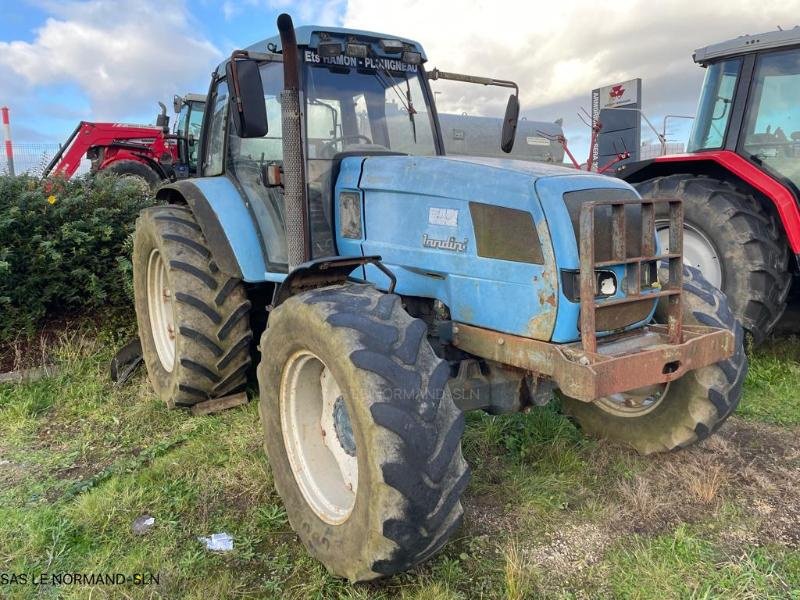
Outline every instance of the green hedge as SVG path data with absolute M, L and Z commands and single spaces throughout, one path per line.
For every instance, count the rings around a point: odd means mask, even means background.
M 131 303 L 130 252 L 135 219 L 140 210 L 152 204 L 153 200 L 134 183 L 109 176 L 71 180 L 42 181 L 28 176 L 0 178 L 0 341 L 33 333 L 45 318 Z

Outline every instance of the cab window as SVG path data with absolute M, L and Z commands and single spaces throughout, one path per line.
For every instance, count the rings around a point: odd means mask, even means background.
M 768 170 L 791 181 L 794 185 L 800 187 L 800 105 L 797 100 L 800 96 L 800 50 L 796 50 L 766 54 L 758 57 L 747 114 L 743 147 L 744 154 L 760 163 Z

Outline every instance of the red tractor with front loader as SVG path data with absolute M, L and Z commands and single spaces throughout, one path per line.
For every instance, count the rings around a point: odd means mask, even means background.
M 68 139 L 44 170 L 43 177 L 56 173 L 68 178 L 74 175 L 84 157 L 91 161 L 90 173 L 105 171 L 140 180 L 149 188 L 154 188 L 164 181 L 173 181 L 191 176 L 196 171 L 197 157 L 197 142 L 205 104 L 205 96 L 196 94 L 174 97 L 174 108 L 177 115 L 174 131 L 170 134 L 169 121 L 164 103 L 159 103 L 162 112 L 156 117 L 156 126 L 116 123 L 80 122 Z
M 800 263 L 800 72 L 800 27 L 754 35 L 747 35 L 696 50 L 693 61 L 707 69 L 687 153 L 663 156 L 619 167 L 617 175 L 634 185 L 644 198 L 680 196 L 684 201 L 684 258 L 687 263 L 701 270 L 706 279 L 725 293 L 734 312 L 756 344 L 767 337 L 786 308 L 789 292 Z M 656 222 L 664 245 L 668 247 L 668 222 L 665 216 Z

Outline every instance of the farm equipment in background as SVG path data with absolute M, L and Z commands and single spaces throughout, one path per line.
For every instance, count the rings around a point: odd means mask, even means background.
M 699 269 L 710 282 L 727 294 L 733 311 L 756 343 L 764 340 L 784 312 L 800 256 L 800 100 L 800 27 L 754 35 L 747 35 L 699 49 L 693 55 L 694 61 L 707 70 L 686 154 L 667 155 L 621 166 L 616 175 L 633 184 L 644 198 L 679 197 L 684 199 L 684 256 L 688 264 Z M 668 247 L 666 220 L 661 212 L 656 223 L 664 245 Z
M 625 181 L 550 165 L 504 159 L 446 156 L 422 46 L 412 40 L 362 31 L 322 27 L 295 28 L 286 14 L 278 18 L 279 35 L 235 52 L 213 72 L 201 134 L 199 176 L 161 186 L 156 195 L 162 204 L 143 211 L 137 221 L 133 258 L 135 305 L 144 360 L 154 390 L 171 407 L 206 406 L 244 392 L 254 356 L 258 356 L 259 410 L 272 475 L 291 524 L 311 554 L 335 574 L 356 581 L 399 573 L 435 554 L 459 526 L 469 470 L 460 450 L 465 410 L 482 409 L 498 415 L 548 403 L 557 389 L 564 408 L 587 433 L 619 440 L 645 453 L 675 450 L 705 439 L 737 408 L 746 367 L 741 332 L 722 295 L 695 270 L 681 266 L 682 201 L 641 199 Z M 511 89 L 500 144 L 505 154 L 513 150 L 519 107 L 515 83 L 491 81 Z M 654 215 L 664 205 L 669 215 L 670 252 L 658 247 Z M 434 71 L 438 77 L 480 83 L 483 78 Z M 387 104 L 396 99 L 403 108 L 402 118 L 387 116 Z
M 438 113 L 446 154 L 452 156 L 456 155 L 507 158 L 561 164 L 564 159 L 564 147 L 557 140 L 564 135 L 561 120 L 551 123 L 522 119 L 518 121 L 517 136 L 518 142 L 509 154 L 502 152 L 497 143 L 502 130 L 503 118 L 461 114 Z
M 141 180 L 151 190 L 164 181 L 172 181 L 190 176 L 196 169 L 196 141 L 203 112 L 205 97 L 195 94 L 188 94 L 184 97 L 175 96 L 174 103 L 175 111 L 178 116 L 174 133 L 170 133 L 166 106 L 160 102 L 161 112 L 157 117 L 155 126 L 113 123 L 80 122 L 68 139 L 44 170 L 43 177 L 56 174 L 69 178 L 76 172 L 84 158 L 91 160 L 91 174 L 106 171 Z

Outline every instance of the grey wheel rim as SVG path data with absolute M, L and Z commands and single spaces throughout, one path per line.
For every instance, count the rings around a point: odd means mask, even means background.
M 284 366 L 279 395 L 279 406 L 284 446 L 296 482 L 306 502 L 319 518 L 329 524 L 341 524 L 348 519 L 354 508 L 358 484 L 358 466 L 351 422 L 344 403 L 341 390 L 330 369 L 314 354 L 306 349 L 292 355 Z
M 175 365 L 176 345 L 174 307 L 173 296 L 169 286 L 168 271 L 165 263 L 157 249 L 153 249 L 148 259 L 147 272 L 147 292 L 148 314 L 151 327 L 151 332 L 158 357 L 161 364 L 165 371 L 171 373 Z
M 683 243 L 683 260 L 684 264 L 698 269 L 709 283 L 718 289 L 722 289 L 723 281 L 723 273 L 722 266 L 717 249 L 708 237 L 698 228 L 689 223 L 684 222 Z M 657 235 L 663 252 L 669 252 L 669 230 L 667 221 L 659 221 L 656 223 Z

